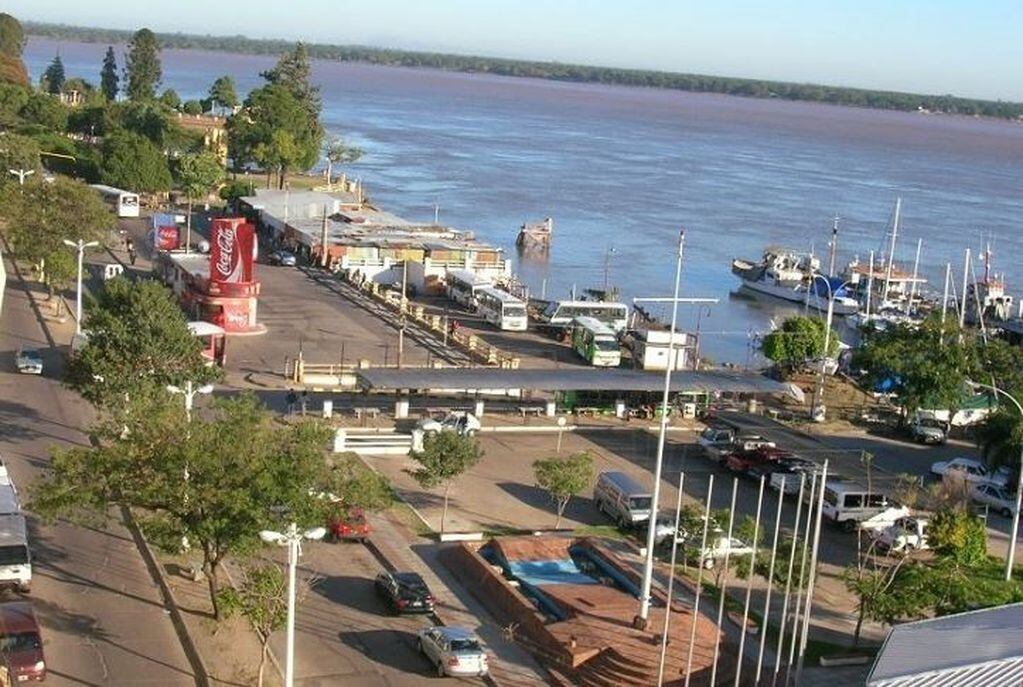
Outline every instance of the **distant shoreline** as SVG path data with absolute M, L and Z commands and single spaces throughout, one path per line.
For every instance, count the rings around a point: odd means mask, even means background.
M 570 82 L 644 87 L 693 92 L 702 92 L 759 98 L 824 103 L 872 109 L 988 117 L 1017 121 L 1023 120 L 1023 103 L 853 88 L 647 70 L 630 69 L 380 48 L 361 46 L 307 43 L 310 57 L 329 61 L 356 62 L 388 66 L 430 68 L 463 73 L 480 73 Z M 255 55 L 277 55 L 293 47 L 296 42 L 277 39 L 254 39 L 242 36 L 223 36 L 176 33 L 156 33 L 162 47 L 172 49 L 191 49 Z M 25 33 L 30 36 L 90 43 L 126 43 L 134 31 L 85 27 L 35 22 L 23 22 Z

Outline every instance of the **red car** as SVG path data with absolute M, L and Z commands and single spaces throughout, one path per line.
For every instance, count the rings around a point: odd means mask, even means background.
M 764 446 L 750 450 L 735 451 L 726 455 L 723 462 L 726 468 L 734 472 L 743 473 L 749 472 L 752 468 L 775 462 L 789 454 L 774 447 Z
M 328 530 L 333 541 L 351 540 L 363 543 L 371 533 L 371 528 L 362 508 L 353 507 L 349 509 L 339 505 L 338 509 L 328 522 Z

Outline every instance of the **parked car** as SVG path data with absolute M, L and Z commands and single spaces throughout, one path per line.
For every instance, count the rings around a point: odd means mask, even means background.
M 903 516 L 880 532 L 876 541 L 880 548 L 893 552 L 901 552 L 909 550 L 929 548 L 927 538 L 927 529 L 929 522 L 926 518 L 913 516 Z
M 976 484 L 971 491 L 971 496 L 974 501 L 987 505 L 992 510 L 1008 518 L 1013 516 L 1016 510 L 1016 498 L 1010 494 L 1006 488 L 991 484 Z
M 712 425 L 704 429 L 699 436 L 697 442 L 705 454 L 712 458 L 717 459 L 721 457 L 722 453 L 731 450 L 735 439 L 735 430 L 729 427 L 717 426 Z
M 1009 480 L 1009 471 L 1003 467 L 993 471 L 979 461 L 971 458 L 958 457 L 948 461 L 940 461 L 933 464 L 930 469 L 932 473 L 943 478 L 952 477 L 957 477 L 971 483 L 985 483 L 1003 487 L 1007 485 Z
M 485 676 L 488 672 L 488 657 L 476 635 L 469 629 L 451 626 L 433 626 L 422 629 L 417 636 L 417 648 L 435 665 L 438 676 Z
M 296 266 L 297 262 L 295 255 L 287 251 L 279 250 L 269 254 L 268 259 L 268 263 L 273 265 L 290 266 Z
M 686 546 L 686 555 L 689 560 L 697 560 L 704 568 L 709 569 L 713 568 L 719 560 L 723 561 L 726 555 L 733 557 L 753 554 L 753 547 L 738 538 L 733 537 L 729 539 L 726 533 L 720 529 L 715 528 L 714 531 L 708 532 L 707 545 L 700 551 L 701 532 L 681 542 Z
M 9 601 L 0 603 L 0 652 L 4 657 L 9 671 L 12 684 L 30 681 L 44 681 L 47 673 L 40 630 L 32 604 L 26 601 Z
M 462 411 L 455 411 L 450 413 L 444 418 L 440 420 L 433 418 L 424 418 L 417 423 L 416 428 L 427 434 L 435 434 L 445 431 L 454 431 L 463 436 L 474 436 L 481 428 L 481 423 L 473 414 Z
M 613 521 L 623 526 L 632 526 L 648 522 L 651 515 L 652 496 L 648 488 L 641 485 L 625 473 L 617 471 L 607 471 L 599 474 L 593 492 L 594 503 L 598 510 L 608 515 Z
M 910 433 L 912 438 L 916 441 L 926 444 L 934 444 L 938 445 L 946 443 L 947 439 L 947 424 L 933 418 L 917 417 L 910 427 Z
M 375 583 L 375 589 L 377 593 L 388 605 L 394 614 L 411 613 L 431 613 L 434 609 L 434 599 L 422 577 L 416 572 L 384 572 L 376 576 Z
M 798 495 L 801 475 L 806 475 L 804 482 L 804 491 L 809 489 L 810 483 L 810 477 L 814 474 L 820 474 L 821 466 L 814 461 L 796 456 L 787 456 L 778 460 L 776 465 L 771 468 L 768 486 L 775 491 L 784 490 L 785 495 Z
M 40 354 L 35 348 L 23 347 L 17 351 L 15 362 L 18 373 L 42 375 L 43 370 L 43 362 Z
M 355 507 L 347 508 L 339 503 L 336 510 L 330 517 L 328 521 L 328 530 L 330 539 L 336 542 L 343 541 L 355 541 L 364 543 L 372 531 L 364 512 L 362 508 Z
M 763 446 L 749 450 L 736 450 L 726 455 L 723 462 L 724 466 L 731 471 L 741 473 L 749 473 L 755 469 L 761 471 L 761 474 L 768 474 L 763 471 L 771 464 L 776 463 L 779 459 L 788 455 L 784 452 L 770 446 Z

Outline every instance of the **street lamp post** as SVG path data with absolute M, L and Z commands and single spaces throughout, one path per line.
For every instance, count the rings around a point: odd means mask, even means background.
M 31 175 L 35 173 L 35 170 L 29 169 L 9 169 L 9 173 L 19 178 L 19 185 L 24 185 L 26 178 Z
M 822 422 L 824 406 L 823 401 L 824 383 L 830 343 L 830 337 L 833 320 L 835 292 L 847 286 L 849 282 L 842 283 L 837 289 L 833 291 L 830 280 L 819 274 L 814 274 L 811 280 L 811 286 L 817 279 L 821 279 L 828 288 L 828 305 L 826 313 L 824 340 L 824 345 L 821 357 L 821 373 L 817 391 L 814 395 L 810 415 L 813 421 L 816 416 L 819 406 L 822 410 Z
M 65 239 L 63 239 L 64 244 L 77 250 L 77 278 L 76 301 L 76 334 L 81 334 L 82 330 L 82 296 L 83 264 L 84 252 L 86 248 L 94 247 L 100 244 L 96 241 L 92 241 L 86 242 L 80 238 L 77 242 Z
M 1013 517 L 1006 562 L 1005 581 L 1011 580 L 1014 564 L 1014 558 L 1020 520 L 1020 511 L 1023 506 L 1023 447 L 1021 445 L 1020 462 L 1017 486 L 1016 501 Z M 1017 399 L 1007 392 L 993 385 L 989 385 L 973 382 L 974 386 L 990 390 L 997 394 L 1001 394 L 1012 402 L 1023 417 L 1023 407 Z
M 208 394 L 212 393 L 214 389 L 213 385 L 206 385 L 195 387 L 190 379 L 185 384 L 184 388 L 173 385 L 168 385 L 164 388 L 170 393 L 183 395 L 185 404 L 186 421 L 189 425 L 191 421 L 191 412 L 194 406 L 194 397 L 198 394 Z
M 284 533 L 268 530 L 260 531 L 259 536 L 264 542 L 288 547 L 288 609 L 287 613 L 286 648 L 285 687 L 294 687 L 294 647 L 297 561 L 301 553 L 301 543 L 303 539 L 310 540 L 321 540 L 327 532 L 322 526 L 300 532 L 296 524 L 292 523 Z

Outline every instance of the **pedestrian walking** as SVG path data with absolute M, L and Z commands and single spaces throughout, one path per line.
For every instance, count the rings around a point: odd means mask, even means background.
M 303 389 L 301 395 L 301 414 L 303 417 L 306 416 L 307 411 L 308 395 L 308 391 L 305 389 Z
M 297 395 L 293 389 L 289 389 L 289 390 L 286 396 L 287 413 L 290 417 L 294 412 L 295 405 L 297 401 Z
M 131 238 L 126 238 L 126 249 L 128 254 L 129 260 L 131 265 L 134 266 L 136 262 L 136 254 L 133 242 Z

